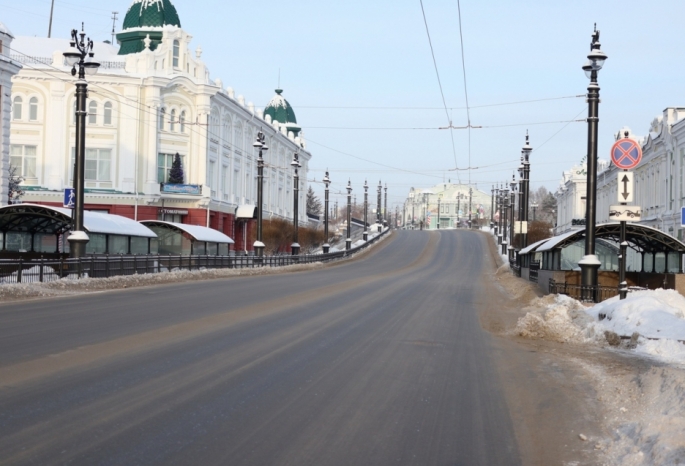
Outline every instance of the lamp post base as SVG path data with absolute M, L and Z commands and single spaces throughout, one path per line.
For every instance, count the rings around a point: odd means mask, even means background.
M 70 249 L 70 257 L 75 258 L 79 258 L 85 256 L 86 249 L 86 245 L 89 241 L 89 238 L 86 232 L 82 231 L 72 231 L 67 239 L 69 243 Z
M 253 245 L 254 250 L 255 258 L 254 260 L 256 264 L 261 264 L 264 254 L 265 245 L 263 242 L 259 241 L 255 241 Z
M 601 263 L 596 255 L 585 255 L 578 263 L 581 269 L 581 300 L 587 302 L 598 302 L 598 270 L 601 265 Z
M 346 250 L 348 250 L 348 252 L 351 248 L 351 241 L 353 241 L 349 238 L 347 238 L 346 241 Z
M 365 231 L 363 233 L 363 239 L 365 242 L 368 241 L 368 233 L 369 232 Z
M 326 243 L 322 246 L 323 252 L 324 254 L 328 254 L 330 249 L 330 245 L 327 243 Z
M 300 250 L 300 245 L 297 243 L 292 243 L 291 246 L 291 251 L 293 256 L 299 256 Z

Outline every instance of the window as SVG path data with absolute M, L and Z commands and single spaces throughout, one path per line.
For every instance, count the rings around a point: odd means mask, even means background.
M 236 201 L 239 201 L 239 192 L 240 194 L 239 185 L 239 168 L 238 168 L 233 171 L 233 189 Z
M 216 162 L 214 161 L 209 161 L 208 170 L 207 181 L 207 185 L 211 188 L 215 188 L 215 183 L 214 179 Z
M 178 40 L 174 40 L 173 45 L 173 67 L 178 69 L 179 65 L 179 53 L 180 45 Z
M 19 169 L 22 177 L 29 178 L 36 178 L 36 164 L 37 146 L 23 145 L 10 145 L 10 165 Z
M 38 119 L 38 100 L 36 97 L 32 97 L 29 102 L 29 121 L 37 121 Z
M 169 176 L 175 155 L 176 154 L 167 154 L 159 153 L 158 156 L 158 182 L 163 183 L 167 183 L 169 179 Z M 180 154 L 181 164 L 184 170 L 184 179 L 186 175 L 185 172 L 185 156 Z
M 185 133 L 185 127 L 186 113 L 185 111 L 181 111 L 179 121 L 180 131 L 181 133 Z
M 243 148 L 243 136 L 242 127 L 239 123 L 235 126 L 234 133 L 234 148 L 236 152 L 241 153 L 241 152 Z
M 111 102 L 107 102 L 104 106 L 104 119 L 103 124 L 106 125 L 112 125 L 112 104 Z
M 229 179 L 230 173 L 230 171 L 228 165 L 222 165 L 222 171 L 223 173 L 221 189 L 222 193 L 222 199 L 228 201 L 229 199 L 228 189 L 230 181 Z
M 22 118 L 22 112 L 23 100 L 20 96 L 16 96 L 13 101 L 13 119 L 16 120 L 21 120 Z
M 159 130 L 162 131 L 164 130 L 165 126 L 164 120 L 166 117 L 166 112 L 165 108 L 161 108 L 160 110 L 159 117 Z
M 89 104 L 88 109 L 88 124 L 93 124 L 93 125 L 97 124 L 97 102 L 93 101 L 92 100 Z
M 85 166 L 84 168 L 86 181 L 94 181 L 103 182 L 111 181 L 111 149 L 92 149 L 86 148 L 85 161 Z M 72 148 L 71 159 L 71 166 L 73 167 L 75 163 L 75 148 Z M 70 173 L 70 177 L 73 177 L 73 168 Z
M 170 122 L 169 129 L 171 132 L 175 131 L 175 126 L 176 110 L 174 109 L 172 109 L 170 113 Z

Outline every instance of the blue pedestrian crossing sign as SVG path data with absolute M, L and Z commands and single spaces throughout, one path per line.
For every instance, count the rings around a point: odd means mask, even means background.
M 65 187 L 64 192 L 63 207 L 73 209 L 75 206 L 75 192 L 74 188 L 66 188 Z
M 681 227 L 685 227 L 685 207 L 681 207 Z

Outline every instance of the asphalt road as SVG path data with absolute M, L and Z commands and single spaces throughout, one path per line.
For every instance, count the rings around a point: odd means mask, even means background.
M 489 254 L 485 235 L 466 231 L 399 231 L 364 256 L 349 262 L 313 271 L 178 284 L 0 305 L 0 464 L 207 465 L 519 465 L 521 461 L 501 381 L 495 368 L 493 337 L 480 328 L 478 312 L 486 304 L 484 283 Z

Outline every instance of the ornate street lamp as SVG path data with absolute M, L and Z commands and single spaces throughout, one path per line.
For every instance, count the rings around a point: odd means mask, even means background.
M 368 241 L 368 217 L 367 219 L 368 213 L 368 190 L 369 186 L 368 185 L 367 180 L 365 180 L 364 189 L 364 222 L 363 239 L 364 241 Z
M 473 190 L 471 186 L 469 189 L 469 203 L 468 207 L 469 211 L 468 220 L 469 228 L 472 228 L 472 198 Z
M 521 220 L 527 223 L 529 218 L 529 207 L 530 185 L 530 155 L 533 149 L 529 143 L 529 136 L 527 132 L 526 137 L 526 141 L 522 149 L 523 159 L 523 180 L 522 205 L 522 216 Z M 521 247 L 524 248 L 528 246 L 527 233 L 522 233 L 522 243 Z
M 325 242 L 323 246 L 323 253 L 329 253 L 330 246 L 328 242 L 329 238 L 329 233 L 328 229 L 329 225 L 329 188 L 330 182 L 329 173 L 327 169 L 323 181 L 325 185 L 325 200 L 324 223 L 324 232 Z
M 442 198 L 438 197 L 437 204 L 437 216 L 436 223 L 437 229 L 440 229 L 440 215 L 441 199 Z
M 494 205 L 495 193 L 495 189 L 494 184 L 491 189 L 491 212 L 490 225 L 490 229 L 492 232 L 494 225 L 494 209 L 495 203 Z
M 293 241 L 291 248 L 292 255 L 299 256 L 300 247 L 298 237 L 298 233 L 299 193 L 299 174 L 298 170 L 301 166 L 298 152 L 295 152 L 291 165 L 294 169 L 294 211 L 293 220 L 294 228 Z
M 578 262 L 581 270 L 582 299 L 586 301 L 597 301 L 596 291 L 598 283 L 598 270 L 601 264 L 595 253 L 596 198 L 597 174 L 598 115 L 599 95 L 600 88 L 597 80 L 597 76 L 607 58 L 606 54 L 601 51 L 599 39 L 600 33 L 595 26 L 595 30 L 592 35 L 591 50 L 586 64 L 582 67 L 590 81 L 587 98 L 588 106 L 588 128 L 586 213 L 585 240 L 585 256 Z
M 258 174 L 257 199 L 258 207 L 257 230 L 257 238 L 253 246 L 256 255 L 260 260 L 263 256 L 265 246 L 262 240 L 262 228 L 263 206 L 263 175 L 264 165 L 263 152 L 268 150 L 265 140 L 265 134 L 260 130 L 252 147 L 259 149 L 258 162 L 257 160 Z
M 508 248 L 509 252 L 508 255 L 510 260 L 514 260 L 514 254 L 515 250 L 514 246 L 515 228 L 514 214 L 517 184 L 515 179 L 515 175 L 512 175 L 512 180 L 510 183 L 511 192 L 510 207 L 511 212 L 510 231 L 509 237 L 510 239 Z
M 73 179 L 75 196 L 73 229 L 68 238 L 70 249 L 70 256 L 76 258 L 84 256 L 89 238 L 84 229 L 84 199 L 85 177 L 85 156 L 87 83 L 85 79 L 86 75 L 94 75 L 98 70 L 100 64 L 94 61 L 93 42 L 90 38 L 86 38 L 82 22 L 82 30 L 79 34 L 76 29 L 72 30 L 71 35 L 70 50 L 63 53 L 67 65 L 72 67 L 71 72 L 72 76 L 79 75 L 76 84 L 76 113 L 75 150 L 75 162 Z
M 351 250 L 351 198 L 352 188 L 350 180 L 348 178 L 347 193 L 347 231 L 346 246 L 346 250 Z
M 379 180 L 379 182 L 377 192 L 377 225 L 378 233 L 382 232 L 381 208 L 381 201 L 382 187 L 381 180 Z
M 537 221 L 536 220 L 536 210 L 538 206 L 538 204 L 536 203 L 532 203 L 531 206 L 533 209 L 533 222 Z
M 509 190 L 507 189 L 507 185 L 505 182 L 503 189 L 500 190 L 502 197 L 502 239 L 501 244 L 502 248 L 501 252 L 502 256 L 507 254 L 507 216 L 509 208 Z
M 388 216 L 387 205 L 387 184 L 386 182 L 384 189 L 384 195 L 385 193 L 384 200 L 384 207 L 383 216 L 384 222 L 388 222 L 389 218 Z

